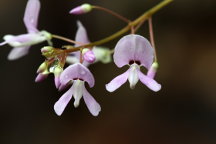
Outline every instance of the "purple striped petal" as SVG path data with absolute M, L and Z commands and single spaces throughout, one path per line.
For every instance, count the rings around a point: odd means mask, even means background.
M 94 116 L 98 116 L 99 112 L 101 111 L 101 107 L 100 106 L 97 102 L 89 93 L 84 86 L 83 91 L 83 97 L 87 107 L 92 115 Z
M 73 92 L 72 87 L 65 93 L 63 94 L 65 95 L 61 96 L 61 98 L 55 103 L 54 108 L 54 109 L 57 115 L 60 116 L 63 112 L 70 100 L 71 100 Z
M 94 78 L 92 74 L 89 70 L 89 69 L 82 65 L 83 64 L 77 63 L 75 64 L 74 64 L 68 67 L 61 73 L 60 77 L 60 81 L 61 85 L 65 85 L 71 80 L 79 78 L 80 79 L 87 82 L 91 88 L 92 87 L 93 87 L 95 82 Z
M 8 60 L 16 60 L 26 55 L 26 53 L 27 55 L 30 47 L 19 47 L 17 48 L 13 48 L 10 52 L 8 56 Z
M 38 0 L 28 0 L 28 1 L 25 12 L 24 17 L 24 22 L 28 32 L 30 33 L 34 32 L 38 32 L 37 28 L 38 20 L 39 13 L 40 9 L 40 1 Z
M 110 83 L 106 84 L 106 90 L 110 92 L 112 92 L 116 90 L 117 89 L 127 81 L 129 74 L 129 70 L 126 71 L 126 72 L 120 75 L 113 79 Z
M 139 35 L 131 34 L 130 35 L 124 36 L 124 37 L 120 39 L 115 48 L 114 56 L 113 56 L 115 64 L 119 67 L 129 64 L 130 61 L 138 61 L 144 66 L 148 69 L 149 69 L 153 61 L 154 53 L 154 51 L 151 45 L 147 39 Z
M 145 75 L 139 70 L 137 70 L 138 74 L 138 76 L 141 82 L 147 86 L 147 87 L 153 91 L 157 92 L 158 91 L 161 89 L 161 85 L 157 83 L 154 79 L 150 78 Z

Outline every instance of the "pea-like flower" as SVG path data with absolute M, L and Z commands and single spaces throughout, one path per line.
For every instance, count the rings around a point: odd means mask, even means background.
M 120 68 L 126 65 L 129 65 L 130 67 L 126 72 L 120 75 L 115 78 L 109 83 L 106 85 L 106 89 L 110 92 L 112 92 L 119 88 L 122 85 L 128 80 L 130 84 L 130 88 L 132 88 L 133 89 L 139 80 L 145 85 L 152 90 L 156 92 L 160 90 L 161 89 L 161 85 L 159 84 L 153 79 L 155 72 L 152 66 L 153 62 L 154 54 L 154 50 L 151 45 L 147 39 L 139 35 L 134 34 L 130 34 L 120 39 L 115 48 L 114 54 L 113 59 L 114 57 L 114 63 Z M 151 71 L 147 76 L 142 73 L 140 69 L 141 66 L 143 66 L 149 70 L 151 70 Z
M 0 42 L 0 46 L 6 44 L 8 44 L 13 47 L 13 48 L 9 54 L 8 57 L 9 60 L 15 60 L 19 58 L 28 54 L 29 49 L 31 45 L 34 45 L 40 43 L 44 41 L 48 41 L 50 43 L 51 38 L 51 34 L 45 31 L 40 31 L 37 29 L 38 19 L 40 8 L 40 1 L 38 0 L 28 0 L 24 16 L 24 23 L 27 29 L 28 33 L 15 36 L 13 35 L 5 35 L 3 38 L 5 41 L 1 43 Z
M 96 101 L 89 93 L 86 89 L 84 84 L 85 84 L 86 81 L 91 88 L 94 86 L 95 81 L 93 76 L 89 69 L 87 68 L 83 65 L 79 63 L 77 63 L 72 65 L 71 65 L 68 67 L 61 73 L 60 78 L 61 87 L 65 87 L 69 84 L 68 83 L 72 82 L 72 86 L 71 87 L 67 92 L 63 94 L 59 100 L 55 103 L 54 108 L 56 114 L 60 116 L 63 112 L 65 108 L 73 96 L 75 100 L 74 103 L 74 107 L 78 107 L 80 102 L 80 100 L 82 97 L 83 96 L 85 102 L 90 112 L 93 116 L 97 116 L 101 110 L 101 108 L 99 104 Z

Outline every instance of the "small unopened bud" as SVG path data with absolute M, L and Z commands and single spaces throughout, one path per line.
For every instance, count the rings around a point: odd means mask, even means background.
M 74 8 L 68 13 L 77 15 L 81 14 L 84 14 L 90 12 L 92 10 L 92 6 L 89 4 L 81 4 L 83 5 Z
M 47 66 L 46 62 L 43 62 L 39 67 L 37 71 L 37 73 L 41 73 L 47 69 Z
M 53 51 L 53 47 L 49 46 L 46 46 L 42 48 L 41 51 L 43 53 L 45 53 Z
M 153 79 L 154 78 L 156 73 L 159 66 L 157 62 L 154 62 L 151 66 L 147 73 L 147 76 Z
M 60 67 L 58 66 L 54 68 L 53 72 L 55 76 L 59 76 L 62 72 L 64 70 Z
M 83 59 L 88 62 L 91 63 L 95 62 L 96 58 L 93 51 L 88 49 L 86 51 L 85 49 L 83 50 L 84 56 L 83 54 Z
M 40 82 L 47 78 L 48 74 L 49 73 L 39 73 L 36 78 L 35 81 L 36 82 Z

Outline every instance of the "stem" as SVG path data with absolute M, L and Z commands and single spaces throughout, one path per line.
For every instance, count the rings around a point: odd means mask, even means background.
M 57 35 L 53 34 L 52 33 L 52 38 L 59 39 L 73 44 L 84 45 L 82 43 L 78 42 L 75 41 L 62 36 Z
M 159 10 L 167 5 L 174 0 L 164 0 L 157 5 L 152 8 L 136 19 L 128 24 L 128 25 L 117 32 L 101 40 L 90 43 L 89 44 L 76 47 L 67 47 L 70 48 L 63 51 L 64 52 L 68 53 L 80 50 L 82 48 L 92 47 L 96 45 L 100 45 L 110 41 L 122 35 L 131 29 L 131 27 L 135 27 L 136 26 L 141 22 L 146 20 Z M 57 52 L 59 53 L 55 53 L 58 54 L 62 52 Z
M 151 16 L 148 20 L 149 28 L 150 41 L 152 45 L 152 46 L 154 49 L 154 53 L 155 57 L 153 58 L 155 58 L 155 62 L 157 62 L 157 57 L 155 44 L 154 40 L 153 27 L 152 20 Z
M 103 7 L 97 6 L 91 6 L 95 9 L 96 9 L 104 11 L 114 16 L 127 23 L 130 23 L 130 20 L 113 11 L 109 9 Z
M 134 29 L 134 33 L 135 32 L 143 25 L 146 20 L 141 21 Z

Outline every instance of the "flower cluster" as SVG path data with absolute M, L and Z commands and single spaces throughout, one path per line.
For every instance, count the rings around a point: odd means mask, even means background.
M 112 53 L 113 55 L 113 60 L 118 68 L 128 65 L 129 69 L 122 74 L 114 78 L 112 81 L 105 85 L 106 91 L 113 92 L 126 82 L 128 80 L 130 84 L 130 88 L 133 89 L 139 80 L 146 86 L 153 91 L 157 92 L 161 89 L 161 85 L 157 83 L 154 79 L 158 66 L 154 45 L 152 40 L 151 43 L 142 36 L 135 33 L 137 28 L 147 19 L 151 16 L 144 14 L 133 22 L 112 11 L 98 6 L 93 6 L 89 4 L 84 4 L 73 9 L 68 13 L 77 15 L 84 14 L 93 10 L 94 9 L 102 10 L 111 14 L 128 23 L 128 26 L 122 30 L 106 38 L 96 42 L 91 43 L 88 37 L 86 29 L 80 21 L 77 21 L 77 26 L 78 28 L 76 33 L 75 40 L 73 40 L 57 35 L 52 34 L 44 30 L 40 31 L 37 27 L 40 8 L 40 0 L 28 0 L 24 16 L 24 23 L 27 29 L 27 33 L 15 36 L 13 35 L 6 35 L 3 37 L 4 41 L 0 45 L 1 46 L 7 44 L 13 47 L 8 56 L 8 60 L 15 60 L 27 55 L 31 46 L 47 41 L 48 45 L 43 47 L 41 50 L 42 55 L 45 57 L 45 61 L 40 65 L 37 71 L 37 77 L 35 78 L 35 82 L 42 82 L 50 73 L 54 74 L 54 81 L 56 88 L 60 91 L 68 89 L 59 99 L 54 105 L 54 109 L 57 115 L 61 115 L 72 98 L 74 98 L 74 107 L 78 107 L 82 96 L 88 109 L 93 116 L 97 116 L 101 110 L 101 106 L 99 104 L 86 89 L 85 84 L 86 82 L 91 89 L 95 84 L 95 80 L 93 75 L 89 69 L 89 66 L 98 62 L 101 62 L 105 64 L 112 61 Z M 131 29 L 131 34 L 123 36 L 117 43 L 114 49 L 105 48 L 100 45 L 116 38 Z M 62 48 L 55 48 L 52 42 L 54 38 L 62 40 L 73 44 L 70 45 L 62 46 Z M 171 1 L 172 0 L 165 0 L 161 3 L 156 8 L 152 8 L 151 13 L 154 13 Z M 142 66 L 147 69 L 147 74 L 143 74 L 141 70 Z M 150 32 L 150 37 L 152 36 Z

